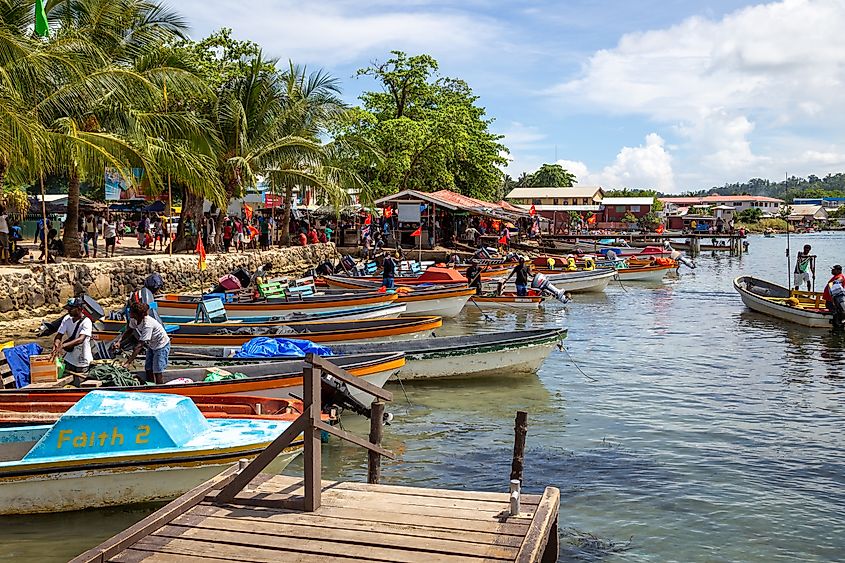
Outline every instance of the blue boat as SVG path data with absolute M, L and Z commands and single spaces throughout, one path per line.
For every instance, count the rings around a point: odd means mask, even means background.
M 0 514 L 44 513 L 165 500 L 175 497 L 213 476 L 240 459 L 254 457 L 289 426 L 290 422 L 242 419 L 206 419 L 191 399 L 174 394 L 128 393 L 95 390 L 89 393 L 72 407 L 53 425 L 5 428 L 0 430 Z M 303 449 L 300 442 L 291 446 L 274 462 L 273 470 L 282 470 Z

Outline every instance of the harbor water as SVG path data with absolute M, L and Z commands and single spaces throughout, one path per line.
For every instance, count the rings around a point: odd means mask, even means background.
M 385 444 L 399 459 L 385 462 L 383 483 L 505 491 L 508 485 L 515 410 L 529 411 L 524 487 L 536 493 L 549 484 L 561 488 L 561 560 L 650 561 L 814 561 L 842 559 L 845 552 L 845 372 L 845 336 L 786 324 L 745 309 L 731 284 L 735 276 L 752 275 L 785 285 L 787 276 L 784 235 L 773 238 L 751 237 L 749 252 L 739 257 L 705 254 L 696 259 L 698 266 L 660 284 L 614 283 L 602 294 L 580 294 L 568 306 L 553 303 L 539 312 L 480 311 L 469 305 L 458 319 L 447 322 L 439 334 L 501 332 L 546 326 L 569 327 L 564 350 L 554 350 L 536 376 L 510 376 L 392 385 L 394 422 L 386 429 Z M 40 516 L 0 517 L 0 561 L 64 561 L 139 520 L 155 507 L 133 507 Z M 357 447 L 334 440 L 323 448 L 324 478 L 365 480 L 366 453 Z M 816 289 L 825 284 L 832 264 L 845 262 L 845 233 L 822 233 L 791 237 L 793 257 L 800 246 L 809 242 L 818 258 Z M 363 435 L 368 424 L 346 416 L 343 427 Z M 295 474 L 302 466 L 296 461 L 285 472 Z

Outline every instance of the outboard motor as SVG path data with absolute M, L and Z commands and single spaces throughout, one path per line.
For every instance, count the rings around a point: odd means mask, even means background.
M 536 273 L 531 282 L 531 288 L 551 295 L 559 301 L 563 303 L 568 303 L 569 299 L 565 292 L 554 287 L 545 275 L 541 273 Z
M 357 414 L 370 418 L 371 414 L 370 407 L 362 403 L 353 397 L 345 383 L 333 377 L 329 374 L 324 373 L 321 377 L 321 394 L 324 410 L 333 406 L 351 410 Z M 383 423 L 388 424 L 394 419 L 392 414 L 385 412 Z
M 683 255 L 680 251 L 674 250 L 670 253 L 670 258 L 679 262 L 687 266 L 692 269 L 695 269 L 696 267 L 695 263 L 691 260 Z

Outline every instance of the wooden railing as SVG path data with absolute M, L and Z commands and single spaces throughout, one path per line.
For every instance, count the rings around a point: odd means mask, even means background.
M 322 357 L 309 354 L 305 358 L 306 366 L 303 371 L 303 412 L 291 425 L 216 494 L 215 503 L 230 503 L 244 488 L 300 435 L 304 435 L 304 486 L 305 492 L 302 511 L 312 512 L 321 506 L 321 430 L 369 450 L 368 463 L 368 483 L 377 484 L 380 477 L 381 455 L 394 460 L 393 454 L 381 447 L 385 401 L 392 401 L 392 393 L 369 383 L 362 378 L 353 375 Z M 323 372 L 341 381 L 347 385 L 368 393 L 376 398 L 371 407 L 369 441 L 321 421 L 321 380 Z

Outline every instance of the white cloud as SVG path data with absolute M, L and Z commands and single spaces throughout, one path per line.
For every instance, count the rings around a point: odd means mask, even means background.
M 828 129 L 844 141 L 839 132 L 845 124 L 845 96 L 841 95 L 845 81 L 845 3 L 841 0 L 785 0 L 741 9 L 717 20 L 693 16 L 670 28 L 624 35 L 615 48 L 595 52 L 584 65 L 581 76 L 551 88 L 547 93 L 605 112 L 640 115 L 670 127 L 680 135 L 680 148 L 686 155 L 685 168 L 696 169 L 700 178 L 735 179 L 765 171 L 774 164 L 795 157 L 789 138 L 797 128 L 815 128 L 814 137 L 821 138 Z M 776 138 L 784 142 L 779 146 L 767 141 Z
M 581 185 L 600 185 L 609 189 L 624 188 L 656 189 L 665 192 L 670 192 L 675 189 L 675 180 L 672 165 L 672 156 L 666 149 L 664 139 L 655 133 L 651 133 L 646 136 L 644 144 L 636 147 L 623 147 L 617 155 L 613 163 L 606 166 L 599 172 L 591 173 L 583 162 L 563 160 L 557 162 L 574 174 Z
M 426 52 L 435 55 L 449 54 L 451 58 L 472 57 L 479 48 L 485 48 L 496 40 L 497 26 L 490 20 L 476 14 L 462 13 L 417 3 L 385 6 L 383 2 L 350 2 L 341 0 L 304 3 L 291 0 L 258 0 L 236 3 L 213 0 L 208 1 L 184 0 L 178 5 L 181 11 L 189 13 L 203 33 L 223 25 L 234 29 L 236 37 L 257 41 L 270 55 L 312 65 L 334 66 L 363 58 L 397 49 L 412 52 Z M 222 12 L 226 13 L 225 20 L 219 16 Z

